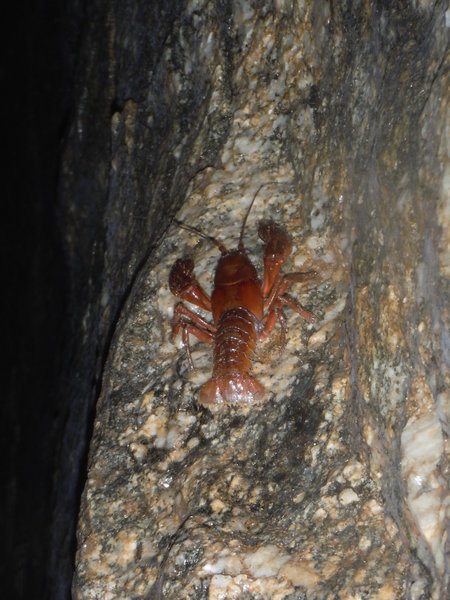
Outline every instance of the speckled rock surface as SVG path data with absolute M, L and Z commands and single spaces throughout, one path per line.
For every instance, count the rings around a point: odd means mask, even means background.
M 211 375 L 212 348 L 191 339 L 195 371 L 190 371 L 181 341 L 170 342 L 170 323 L 175 301 L 168 288 L 168 273 L 177 257 L 192 255 L 200 282 L 210 291 L 218 252 L 213 245 L 173 225 L 140 271 L 116 329 L 104 373 L 90 455 L 89 472 L 80 510 L 77 563 L 73 592 L 76 599 L 113 598 L 303 599 L 348 598 L 442 599 L 446 583 L 446 421 L 448 409 L 448 341 L 445 327 L 448 299 L 448 194 L 446 118 L 446 28 L 444 3 L 417 2 L 400 10 L 362 3 L 346 9 L 343 3 L 277 2 L 260 8 L 250 2 L 218 3 L 188 2 L 160 54 L 165 90 L 173 89 L 179 103 L 192 72 L 208 64 L 209 79 L 205 115 L 210 135 L 184 155 L 182 143 L 172 145 L 173 161 L 196 161 L 201 154 L 217 155 L 191 178 L 179 219 L 215 236 L 231 248 L 236 245 L 244 212 L 261 182 L 276 182 L 261 189 L 249 218 L 244 241 L 249 255 L 262 276 L 261 246 L 256 233 L 258 220 L 269 217 L 286 228 L 295 244 L 286 271 L 315 269 L 320 275 L 318 283 L 292 286 L 292 294 L 320 318 L 314 326 L 289 311 L 286 349 L 279 355 L 279 329 L 259 347 L 252 371 L 268 390 L 266 400 L 258 405 L 204 408 L 197 404 L 198 389 Z M 128 140 L 112 169 L 123 169 L 135 130 L 130 126 Z M 139 106 L 129 103 L 129 120 L 139 113 Z M 190 133 L 180 124 L 179 140 Z M 215 126 L 223 133 L 214 143 Z

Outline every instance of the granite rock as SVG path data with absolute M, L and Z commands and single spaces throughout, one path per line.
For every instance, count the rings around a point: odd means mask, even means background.
M 350 598 L 442 599 L 447 575 L 446 557 L 448 370 L 448 234 L 447 37 L 445 3 L 421 1 L 388 7 L 385 3 L 185 2 L 163 41 L 153 71 L 139 70 L 140 89 L 111 120 L 113 142 L 110 178 L 111 207 L 120 212 L 106 222 L 121 224 L 120 209 L 129 172 L 144 187 L 150 169 L 153 194 L 158 194 L 158 170 L 170 164 L 191 174 L 172 183 L 172 197 L 185 196 L 176 218 L 216 237 L 230 248 L 236 247 L 244 212 L 261 184 L 243 239 L 249 256 L 262 275 L 262 258 L 256 223 L 268 217 L 285 227 L 294 242 L 286 270 L 317 270 L 319 281 L 292 287 L 292 294 L 320 318 L 314 326 L 289 311 L 287 343 L 281 354 L 279 330 L 258 347 L 252 371 L 268 392 L 259 404 L 204 408 L 197 403 L 199 386 L 211 375 L 212 349 L 191 338 L 194 371 L 190 371 L 182 341 L 169 339 L 175 299 L 168 290 L 168 274 L 177 257 L 192 256 L 199 281 L 210 292 L 219 253 L 212 243 L 172 224 L 136 271 L 137 259 L 128 263 L 132 287 L 119 317 L 104 370 L 79 521 L 77 564 L 72 593 L 76 599 L 113 598 L 305 599 Z M 153 33 L 135 15 L 110 27 L 114 60 L 145 55 Z M 155 107 L 162 101 L 175 124 L 169 137 L 157 139 L 167 163 L 148 166 L 155 155 Z M 127 241 L 120 228 L 109 236 L 107 268 L 126 267 L 119 255 Z M 177 118 L 187 105 L 191 121 Z

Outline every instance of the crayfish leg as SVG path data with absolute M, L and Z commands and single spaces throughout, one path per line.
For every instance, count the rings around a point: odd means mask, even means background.
M 268 338 L 275 326 L 278 320 L 280 322 L 281 334 L 279 346 L 280 346 L 280 355 L 283 350 L 286 344 L 287 324 L 286 317 L 283 310 L 279 305 L 279 303 L 277 300 L 277 305 L 272 307 L 272 309 L 268 312 L 263 321 L 263 327 L 259 335 L 260 341 L 264 341 Z
M 175 308 L 172 323 L 172 343 L 181 328 L 182 336 L 183 343 L 186 349 L 190 369 L 194 369 L 189 340 L 189 334 L 193 335 L 201 341 L 211 344 L 215 343 L 215 333 L 216 329 L 214 325 L 210 323 L 189 309 L 180 302 Z
M 284 280 L 291 282 L 302 283 L 312 281 L 319 281 L 319 274 L 315 271 L 308 271 L 306 272 L 293 272 L 287 273 L 283 275 Z
M 278 299 L 279 302 L 293 310 L 299 314 L 302 318 L 311 323 L 317 323 L 319 320 L 317 316 L 313 313 L 307 309 L 302 306 L 299 302 L 287 294 L 285 294 Z

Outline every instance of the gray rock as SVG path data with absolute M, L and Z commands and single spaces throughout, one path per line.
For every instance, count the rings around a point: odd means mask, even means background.
M 400 6 L 381 3 L 238 3 L 202 2 L 179 4 L 174 10 L 137 5 L 112 9 L 106 28 L 110 44 L 101 67 L 106 77 L 101 102 L 114 98 L 108 150 L 103 139 L 103 163 L 95 165 L 97 184 L 107 196 L 101 282 L 100 332 L 120 310 L 105 367 L 90 452 L 89 470 L 80 513 L 74 598 L 290 598 L 442 599 L 446 584 L 445 453 L 448 377 L 448 193 L 446 136 L 448 65 L 445 3 L 424 1 Z M 249 256 L 263 276 L 261 245 L 257 237 L 257 222 L 268 217 L 287 228 L 295 246 L 284 271 L 317 270 L 319 282 L 291 287 L 290 293 L 320 318 L 313 326 L 287 310 L 288 339 L 281 355 L 279 329 L 259 347 L 251 370 L 268 391 L 263 402 L 206 408 L 198 404 L 198 388 L 211 376 L 212 348 L 190 337 L 195 371 L 190 371 L 180 339 L 170 340 L 172 310 L 176 302 L 168 288 L 168 274 L 177 257 L 191 255 L 201 284 L 210 292 L 219 253 L 213 244 L 167 222 L 181 205 L 177 218 L 235 249 L 243 216 L 256 189 L 264 182 L 248 221 L 244 240 Z M 92 62 L 85 66 L 86 88 L 70 150 L 75 153 L 90 144 L 88 124 L 94 99 Z

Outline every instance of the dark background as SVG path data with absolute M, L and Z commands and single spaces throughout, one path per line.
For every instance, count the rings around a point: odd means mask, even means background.
M 66 328 L 67 282 L 58 212 L 58 181 L 60 158 L 67 126 L 71 117 L 76 54 L 84 3 L 49 1 L 16 5 L 3 20 L 5 48 L 1 72 L 3 111 L 2 119 L 6 132 L 4 147 L 6 194 L 1 237 L 4 360 L 2 411 L 3 472 L 1 479 L 1 539 L 4 550 L 0 574 L 2 598 L 67 598 L 70 581 L 50 558 L 55 492 L 58 481 L 60 447 L 67 409 L 64 400 L 64 382 L 70 361 Z M 74 529 L 77 511 L 69 511 L 58 523 L 66 542 L 57 559 L 70 565 L 75 550 Z

